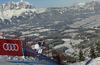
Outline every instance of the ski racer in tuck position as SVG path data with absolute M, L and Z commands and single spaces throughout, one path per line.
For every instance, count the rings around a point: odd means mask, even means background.
M 42 46 L 46 43 L 42 41 L 40 37 L 39 39 L 39 42 L 36 43 L 34 47 L 36 51 L 37 54 L 38 52 L 37 56 L 38 54 L 40 56 L 42 52 Z

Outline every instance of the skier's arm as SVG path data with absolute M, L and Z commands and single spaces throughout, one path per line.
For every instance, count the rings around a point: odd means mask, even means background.
M 44 46 L 45 42 L 43 42 L 42 46 Z

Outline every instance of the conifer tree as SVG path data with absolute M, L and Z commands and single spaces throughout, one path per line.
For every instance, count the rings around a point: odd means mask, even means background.
M 85 59 L 84 55 L 83 57 L 83 52 L 80 48 L 79 55 L 79 61 L 84 61 Z
M 92 58 L 96 58 L 95 51 L 94 47 L 92 46 L 91 45 L 90 54 L 91 59 Z
M 96 47 L 97 55 L 95 56 L 100 57 L 100 42 L 98 42 L 96 43 Z

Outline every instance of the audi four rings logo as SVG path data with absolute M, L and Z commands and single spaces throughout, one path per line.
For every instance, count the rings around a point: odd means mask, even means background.
M 4 43 L 3 45 L 3 49 L 6 51 L 18 51 L 19 50 L 19 46 L 16 44 Z

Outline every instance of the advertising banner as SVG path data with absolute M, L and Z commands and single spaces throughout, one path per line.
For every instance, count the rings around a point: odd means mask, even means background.
M 19 40 L 14 40 L 4 39 L 0 39 L 0 55 L 18 55 L 22 56 L 22 54 L 21 41 Z

